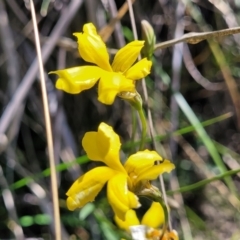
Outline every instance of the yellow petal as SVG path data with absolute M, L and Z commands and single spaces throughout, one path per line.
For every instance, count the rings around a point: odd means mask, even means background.
M 139 151 L 128 158 L 124 166 L 126 170 L 129 174 L 132 172 L 133 172 L 137 175 L 138 175 L 152 167 L 157 160 L 161 161 L 164 159 L 155 151 L 143 150 L 145 151 Z
M 50 72 L 50 74 L 56 74 L 60 77 L 57 80 L 56 84 L 56 88 L 72 94 L 76 94 L 79 93 L 84 90 L 92 88 L 95 84 L 100 78 L 102 74 L 103 70 L 102 71 L 99 67 L 93 66 L 85 66 L 81 67 L 77 67 L 60 70 Z
M 119 50 L 115 56 L 112 65 L 113 71 L 118 72 L 126 72 L 133 64 L 137 59 L 138 55 L 139 55 L 142 48 L 144 44 L 144 41 L 137 41 L 137 40 L 131 42 Z
M 130 79 L 135 80 L 141 79 L 145 77 L 149 74 L 151 69 L 152 63 L 151 61 L 147 60 L 147 58 L 144 58 L 131 67 L 125 74 L 126 78 Z
M 108 200 L 113 209 L 114 212 L 120 219 L 125 220 L 125 216 L 128 210 L 132 208 L 136 208 L 140 207 L 140 204 L 137 196 L 128 190 L 127 181 L 127 176 L 123 174 L 116 174 L 115 176 L 108 181 L 107 192 Z
M 94 161 L 101 161 L 103 162 L 111 168 L 124 173 L 126 173 L 125 170 L 122 165 L 119 158 L 119 152 L 121 144 L 120 141 L 119 137 L 114 131 L 111 126 L 108 125 L 102 122 L 99 126 L 98 128 L 98 132 L 87 132 L 84 136 L 82 140 L 82 143 L 83 147 L 87 154 L 89 158 L 90 159 Z
M 135 211 L 131 209 L 132 210 L 128 210 L 125 216 L 125 221 L 121 220 L 116 214 L 114 217 L 114 219 L 119 228 L 123 229 L 124 230 L 129 231 L 129 227 L 131 226 L 140 225 L 140 223 Z
M 94 201 L 95 198 L 100 191 L 108 180 L 112 177 L 114 176 L 115 172 L 111 169 L 107 167 L 98 167 L 91 170 L 85 174 L 75 181 L 66 194 L 68 196 L 67 201 L 67 205 L 68 209 L 73 211 L 77 208 L 79 208 L 83 207 L 86 203 Z
M 162 161 L 163 159 L 156 151 L 152 151 L 146 150 L 144 151 L 140 151 L 135 154 L 131 155 L 126 162 L 124 166 L 128 174 L 132 179 L 134 185 L 135 184 L 141 180 L 151 180 L 157 178 L 158 175 L 163 173 L 164 172 L 169 172 L 176 167 L 168 160 L 164 160 L 164 162 L 159 165 L 155 165 L 156 160 L 157 161 Z
M 153 202 L 147 212 L 145 213 L 141 222 L 144 225 L 149 226 L 147 227 L 157 228 L 163 224 L 165 220 L 164 213 L 164 211 L 160 203 L 156 202 Z
M 91 23 L 90 23 L 83 25 L 83 33 L 74 33 L 73 35 L 77 37 L 78 39 L 78 49 L 81 56 L 85 61 L 93 63 L 97 65 L 103 69 L 107 71 L 112 71 L 112 69 L 109 62 L 109 55 L 105 44 L 102 40 L 100 36 L 97 34 L 95 26 Z
M 98 100 L 103 103 L 109 105 L 110 105 L 114 102 L 115 98 L 118 93 L 126 91 L 133 92 L 135 91 L 135 86 L 133 81 L 129 79 L 126 79 L 123 75 L 118 73 L 114 73 L 104 72 L 99 82 L 98 89 Z
M 153 180 L 157 178 L 160 175 L 164 173 L 168 173 L 172 171 L 175 167 L 175 165 L 168 160 L 164 160 L 164 162 L 159 164 L 160 165 L 155 165 L 147 170 L 138 175 L 136 182 L 143 180 Z

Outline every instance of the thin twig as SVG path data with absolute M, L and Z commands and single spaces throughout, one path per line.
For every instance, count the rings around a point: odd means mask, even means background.
M 52 190 L 53 208 L 54 215 L 55 233 L 55 239 L 57 240 L 61 240 L 61 233 L 60 214 L 59 209 L 58 190 L 57 177 L 55 165 L 54 153 L 53 142 L 51 124 L 48 103 L 48 99 L 46 90 L 46 86 L 44 73 L 42 57 L 39 37 L 35 11 L 33 1 L 31 0 L 30 2 L 31 12 L 34 30 L 35 40 L 36 47 L 39 67 L 41 84 L 42 96 L 43 100 L 44 112 L 45 121 L 46 125 L 46 129 L 47 141 L 49 158 L 51 173 L 51 186 Z
M 235 16 L 233 11 L 230 6 L 229 1 L 220 0 L 222 1 L 216 0 L 208 0 L 212 5 L 222 13 L 223 19 L 229 27 L 230 28 L 236 27 L 239 26 L 238 20 L 237 17 L 238 15 Z M 239 47 L 240 41 L 240 35 L 234 35 L 233 37 L 236 43 Z
M 147 103 L 148 103 L 148 94 L 145 79 L 142 79 L 141 84 L 142 82 L 142 87 L 144 95 L 144 100 L 146 104 L 147 108 L 147 110 L 148 120 L 147 120 L 151 138 L 155 149 L 156 149 L 156 143 L 154 137 L 153 122 L 152 118 L 151 111 Z M 136 26 L 135 19 L 133 11 L 132 4 L 130 0 L 127 0 L 128 4 L 131 22 L 132 29 L 133 31 L 135 41 L 136 40 L 138 39 Z M 162 175 L 159 176 L 159 177 L 161 189 L 163 197 L 164 202 L 166 206 L 168 206 L 166 192 L 164 183 Z M 169 217 L 168 219 L 168 224 L 171 229 L 171 221 Z M 139 55 L 139 59 L 141 58 Z
M 205 32 L 199 33 L 193 32 L 185 34 L 182 37 L 171 40 L 156 44 L 155 46 L 155 50 L 166 48 L 174 45 L 178 43 L 184 42 L 192 44 L 196 44 L 204 40 L 216 38 L 218 38 L 231 35 L 240 33 L 240 27 L 235 27 L 235 28 L 219 30 L 217 31 Z

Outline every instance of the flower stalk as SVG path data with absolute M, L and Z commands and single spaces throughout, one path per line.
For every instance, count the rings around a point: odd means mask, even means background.
M 147 124 L 145 116 L 143 109 L 144 108 L 142 108 L 138 110 L 138 112 L 141 122 L 142 128 L 141 135 L 141 139 L 140 143 L 139 150 L 143 150 L 144 149 L 144 145 L 146 140 L 147 132 Z
M 168 215 L 169 217 L 168 209 L 167 205 L 165 203 L 164 199 L 163 199 L 159 190 L 159 189 L 151 185 L 149 189 L 147 188 L 143 189 L 138 195 L 149 199 L 153 201 L 154 202 L 158 202 L 161 206 L 164 212 L 164 218 L 165 220 L 162 227 L 162 234 L 160 238 L 161 240 L 168 227 Z

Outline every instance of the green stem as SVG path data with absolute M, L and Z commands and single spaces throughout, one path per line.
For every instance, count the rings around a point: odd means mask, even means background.
M 159 141 L 167 139 L 171 137 L 182 135 L 193 132 L 194 131 L 196 127 L 194 126 L 188 126 L 167 134 L 163 135 L 156 135 L 154 138 L 154 140 Z M 213 118 L 203 122 L 200 122 L 199 126 L 201 125 L 204 127 L 209 126 L 215 123 L 220 122 L 231 117 L 232 117 L 232 113 L 227 113 L 214 118 Z M 123 145 L 124 150 L 126 150 L 132 146 L 132 144 L 135 146 L 139 144 L 140 141 L 137 141 L 133 142 L 128 142 Z M 151 143 L 153 140 L 150 138 L 146 138 L 146 141 L 144 142 Z M 221 153 L 219 149 L 217 150 Z M 214 143 L 216 143 L 215 141 Z
M 135 108 L 133 107 L 131 107 L 132 117 L 132 131 L 131 142 L 132 144 L 130 148 L 130 152 L 128 153 L 133 154 L 131 153 L 135 152 L 135 148 L 134 143 L 136 132 L 137 127 L 136 120 Z
M 141 139 L 140 143 L 139 150 L 143 150 L 146 139 L 147 131 L 147 124 L 143 109 L 142 108 L 138 110 L 138 113 L 141 121 L 142 127 L 142 132 Z
M 150 191 L 150 189 L 146 190 L 146 189 L 142 191 L 143 192 L 137 194 L 138 196 L 147 198 L 148 199 L 155 202 L 159 202 L 162 207 L 164 212 L 164 216 L 165 218 L 164 223 L 162 227 L 162 236 L 160 238 L 161 240 L 163 236 L 165 231 L 166 231 L 168 227 L 168 223 L 169 215 L 167 204 L 166 206 L 165 202 L 161 196 L 161 194 L 158 189 L 154 187 L 154 188 L 152 187 Z
M 214 181 L 221 180 L 226 177 L 233 175 L 234 175 L 240 172 L 240 169 L 235 169 L 237 170 L 231 170 L 219 175 L 215 176 L 211 178 L 205 179 L 196 183 L 186 186 L 180 188 L 175 190 L 167 191 L 167 194 L 170 195 L 174 194 L 175 193 L 181 193 L 196 190 L 198 188 L 203 187 L 203 186 L 208 184 Z

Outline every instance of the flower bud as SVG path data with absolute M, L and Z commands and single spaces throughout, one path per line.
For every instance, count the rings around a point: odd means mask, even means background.
M 145 20 L 143 20 L 141 21 L 142 33 L 142 38 L 145 42 L 144 46 L 142 50 L 142 53 L 143 57 L 147 57 L 147 59 L 151 59 L 152 55 L 154 51 L 154 48 L 156 40 L 155 34 L 153 29 L 149 22 Z
M 133 107 L 138 111 L 141 109 L 142 109 L 142 99 L 139 93 L 137 91 L 135 92 L 121 92 L 117 95 L 121 98 L 125 100 Z

